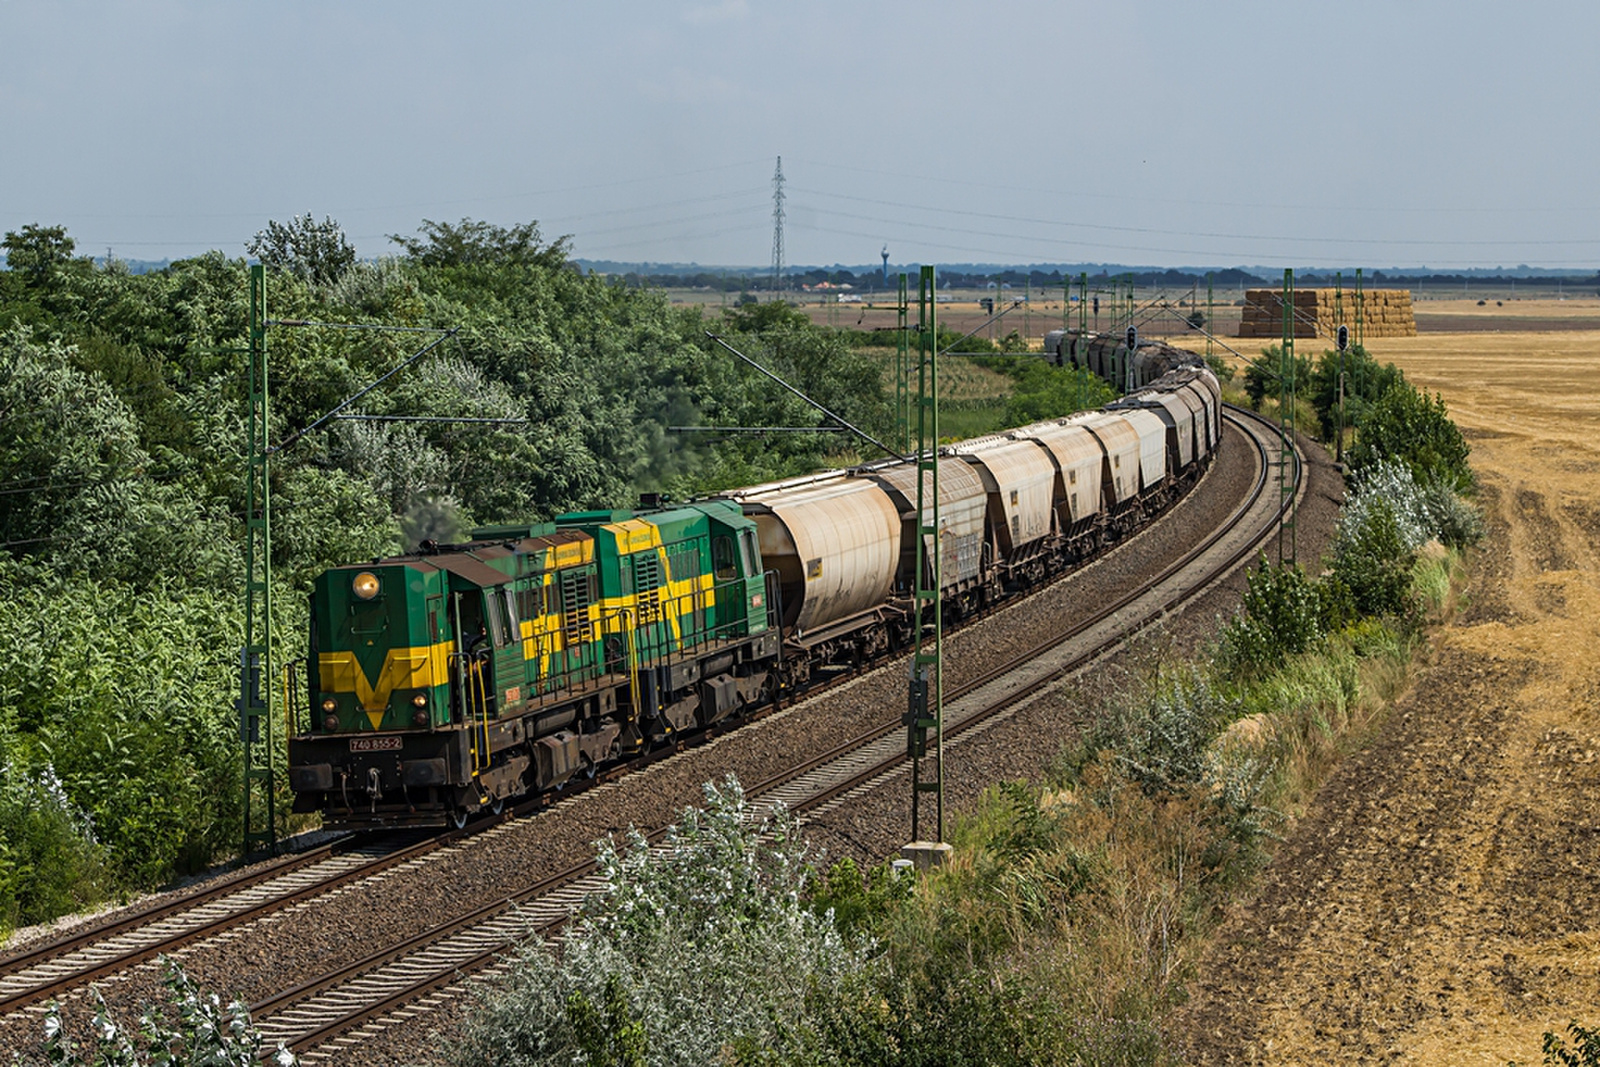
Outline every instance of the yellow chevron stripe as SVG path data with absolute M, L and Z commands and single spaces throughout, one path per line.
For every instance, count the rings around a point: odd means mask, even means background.
M 324 692 L 354 694 L 374 729 L 378 729 L 393 692 L 398 689 L 426 689 L 445 682 L 448 678 L 449 656 L 454 652 L 454 641 L 449 641 L 421 647 L 390 649 L 387 653 L 376 684 L 370 682 L 352 651 L 322 652 L 318 658 L 320 687 Z

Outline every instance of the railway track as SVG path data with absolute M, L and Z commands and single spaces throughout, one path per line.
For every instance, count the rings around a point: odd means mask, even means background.
M 592 867 L 587 862 L 541 880 L 518 893 L 252 1005 L 252 1012 L 271 1046 L 281 1040 L 313 1062 L 336 1060 L 362 1038 L 459 994 L 463 978 L 502 967 L 506 945 L 531 934 L 550 936 L 594 886 L 584 881 Z M 25 1009 L 42 1010 L 43 1003 L 155 957 L 408 863 L 421 863 L 429 853 L 464 836 L 459 831 L 415 843 L 386 838 L 353 848 L 329 846 L 286 859 L 162 906 L 127 916 L 69 939 L 0 960 L 0 1017 Z M 1038 641 L 1034 648 L 960 686 L 946 689 L 946 739 L 955 744 L 1006 714 L 1007 708 L 1096 657 L 1207 584 L 1182 578 L 1207 551 L 1218 555 L 1207 575 L 1226 574 L 1248 559 L 1272 525 L 1277 498 L 1263 503 L 1268 476 L 1276 462 L 1277 429 L 1242 411 L 1227 416 L 1255 446 L 1257 479 L 1247 499 L 1217 531 L 1158 576 L 1155 582 Z M 748 791 L 758 809 L 781 801 L 802 814 L 819 814 L 905 770 L 903 737 L 897 724 L 886 724 Z
M 496 903 L 250 1007 L 269 1047 L 281 1043 L 310 1063 L 347 1061 L 356 1047 L 391 1027 L 405 1023 L 464 992 L 467 982 L 505 969 L 507 948 L 525 937 L 552 938 L 586 895 L 601 888 L 588 861 L 539 882 L 513 898 Z M 1249 412 L 1230 412 L 1229 419 L 1255 447 L 1257 472 L 1251 491 L 1225 522 L 1146 585 L 1041 638 L 1029 650 L 946 692 L 946 744 L 960 744 L 1001 719 L 1032 695 L 1120 645 L 1129 636 L 1242 567 L 1275 532 L 1284 502 L 1267 491 L 1280 441 L 1275 427 Z M 897 722 L 888 723 L 747 790 L 755 814 L 764 814 L 780 803 L 811 819 L 907 771 L 903 735 Z M 1295 485 L 1301 485 L 1299 455 L 1293 455 Z

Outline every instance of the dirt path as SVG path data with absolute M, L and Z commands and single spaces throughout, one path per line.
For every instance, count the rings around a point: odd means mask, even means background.
M 1194 1000 L 1178 1021 L 1178 1038 L 1195 1064 L 1280 1063 L 1532 1064 L 1541 1062 L 1540 1038 L 1571 1019 L 1600 1024 L 1600 381 L 1600 332 L 1390 339 L 1373 344 L 1376 357 L 1397 362 L 1418 386 L 1441 393 L 1471 441 L 1490 533 L 1476 556 L 1469 604 L 1436 641 L 1417 683 L 1364 749 L 1343 764 L 1273 862 L 1256 897 L 1236 908 L 1193 984 Z

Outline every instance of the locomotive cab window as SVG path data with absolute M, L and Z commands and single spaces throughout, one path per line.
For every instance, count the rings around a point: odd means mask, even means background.
M 732 538 L 724 535 L 715 537 L 712 542 L 714 571 L 716 579 L 722 581 L 732 580 L 738 577 Z
M 748 576 L 753 576 L 760 573 L 758 565 L 759 554 L 756 545 L 754 532 L 748 529 L 740 531 L 740 545 L 743 568 L 743 573 Z
M 500 590 L 489 590 L 484 593 L 487 612 L 487 629 L 495 647 L 504 647 L 511 643 L 511 622 L 506 618 L 509 605 L 495 594 Z
M 505 638 L 501 645 L 509 645 L 519 640 L 521 636 L 521 630 L 517 608 L 512 588 L 508 586 L 501 590 L 504 606 L 503 624 L 505 631 Z

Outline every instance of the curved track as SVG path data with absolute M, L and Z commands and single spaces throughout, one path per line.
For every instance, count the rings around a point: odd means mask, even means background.
M 251 1009 L 270 1045 L 280 1041 L 316 1060 L 335 1060 L 361 1039 L 455 994 L 464 976 L 499 968 L 507 945 L 532 933 L 551 935 L 592 887 L 584 879 L 593 866 L 585 862 L 534 884 L 511 900 L 499 900 L 344 967 L 257 1002 Z M 0 1015 L 12 1015 L 142 962 L 386 870 L 402 866 L 463 836 L 454 832 L 420 842 L 383 838 L 353 848 L 330 846 L 283 860 L 156 908 L 124 916 L 82 934 L 0 960 Z M 1039 690 L 1097 657 L 1245 563 L 1276 530 L 1280 498 L 1266 491 L 1280 441 L 1275 427 L 1248 412 L 1230 411 L 1226 417 L 1256 454 L 1254 488 L 1225 523 L 1145 586 L 1040 639 L 1026 652 L 945 694 L 946 745 L 959 744 Z M 906 771 L 902 728 L 895 720 L 748 790 L 754 808 L 762 812 L 779 801 L 802 813 L 825 811 Z
M 553 937 L 586 895 L 601 888 L 588 861 L 538 883 L 512 900 L 497 902 L 400 945 L 251 1006 L 252 1014 L 269 1044 L 283 1043 L 309 1062 L 343 1062 L 355 1046 L 462 993 L 467 981 L 504 970 L 507 947 L 528 936 Z M 1249 412 L 1229 412 L 1228 419 L 1256 451 L 1256 477 L 1250 492 L 1230 516 L 1152 582 L 1040 638 L 1030 649 L 946 694 L 946 745 L 963 743 L 1046 687 L 1119 646 L 1128 636 L 1194 598 L 1244 565 L 1276 534 L 1284 502 L 1269 487 L 1281 441 L 1276 427 Z M 907 771 L 902 726 L 893 721 L 746 791 L 756 817 L 781 803 L 805 817 L 824 812 Z M 1299 488 L 1300 456 L 1293 454 L 1294 480 Z

